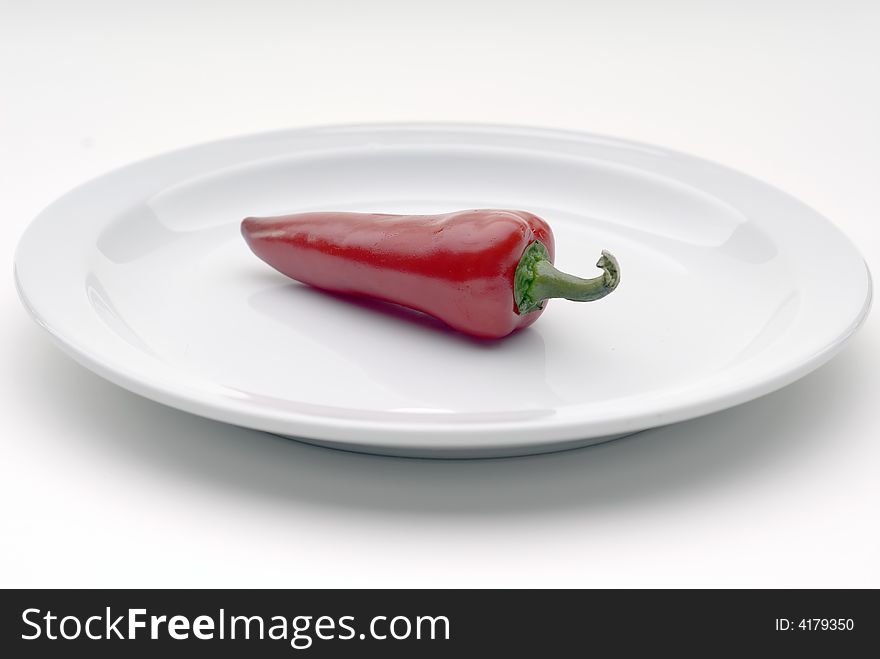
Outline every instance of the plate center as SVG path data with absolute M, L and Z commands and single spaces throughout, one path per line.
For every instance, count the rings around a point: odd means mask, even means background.
M 202 381 L 216 383 L 231 394 L 274 406 L 331 415 L 373 413 L 509 420 L 547 415 L 565 406 L 602 406 L 626 398 L 692 384 L 760 353 L 783 337 L 798 312 L 799 296 L 774 243 L 742 214 L 709 195 L 672 179 L 596 159 L 497 149 L 367 147 L 354 150 L 270 159 L 194 178 L 162 191 L 115 218 L 99 235 L 86 286 L 93 310 L 125 341 Z M 555 230 L 558 266 L 577 275 L 595 276 L 594 263 L 601 249 L 613 250 L 622 265 L 622 284 L 612 296 L 590 305 L 554 300 L 534 327 L 496 342 L 478 341 L 455 333 L 433 319 L 389 305 L 324 294 L 286 279 L 255 258 L 240 239 L 237 225 L 242 217 L 321 209 L 401 213 L 430 213 L 477 207 L 517 208 L 541 214 Z

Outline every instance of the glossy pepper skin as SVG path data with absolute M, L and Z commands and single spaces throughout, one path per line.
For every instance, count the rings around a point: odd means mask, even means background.
M 314 212 L 263 218 L 246 218 L 241 225 L 242 234 L 253 253 L 286 276 L 321 289 L 382 300 L 428 313 L 457 330 L 481 338 L 501 338 L 536 321 L 545 307 L 541 299 L 525 304 L 522 291 L 518 302 L 514 284 L 527 287 L 537 275 L 535 269 L 523 270 L 524 256 L 538 248 L 545 264 L 552 268 L 554 237 L 546 221 L 525 211 L 499 210 L 468 210 L 439 215 L 398 215 L 339 212 Z

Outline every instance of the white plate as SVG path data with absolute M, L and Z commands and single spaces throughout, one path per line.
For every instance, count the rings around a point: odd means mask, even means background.
M 871 280 L 857 249 L 828 221 L 786 194 L 724 167 L 659 148 L 588 135 L 538 129 L 476 125 L 410 124 L 329 127 L 258 135 L 197 146 L 128 166 L 71 191 L 36 218 L 23 236 L 15 260 L 20 296 L 35 319 L 77 360 L 113 382 L 157 401 L 214 419 L 347 449 L 401 455 L 447 457 L 518 455 L 573 447 L 716 411 L 760 396 L 795 380 L 829 359 L 863 321 L 870 303 Z M 430 214 L 480 206 L 532 210 L 549 221 L 557 237 L 557 266 L 590 277 L 601 248 L 612 250 L 621 263 L 622 281 L 616 293 L 589 305 L 554 300 L 534 327 L 497 342 L 474 341 L 412 312 L 348 302 L 287 280 L 254 257 L 238 235 L 242 217 L 318 209 Z

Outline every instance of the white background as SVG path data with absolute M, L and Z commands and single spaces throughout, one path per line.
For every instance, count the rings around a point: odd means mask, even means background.
M 186 415 L 117 389 L 64 357 L 27 317 L 16 296 L 10 271 L 15 244 L 30 219 L 68 188 L 131 161 L 198 142 L 250 132 L 315 124 L 380 120 L 457 120 L 531 124 L 601 133 L 653 143 L 716 160 L 776 185 L 827 215 L 858 244 L 875 272 L 880 270 L 880 5 L 873 2 L 493 2 L 267 2 L 0 2 L 0 246 L 8 271 L 0 292 L 0 401 L 0 586 L 880 586 L 880 339 L 876 312 L 846 350 L 826 366 L 786 389 L 741 407 L 598 447 L 541 457 L 475 462 L 431 462 L 372 457 L 319 449 Z

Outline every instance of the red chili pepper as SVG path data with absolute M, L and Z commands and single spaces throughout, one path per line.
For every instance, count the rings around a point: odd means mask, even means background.
M 456 329 L 478 337 L 499 338 L 535 322 L 550 297 L 582 301 L 599 300 L 617 287 L 619 276 L 617 261 L 605 250 L 597 264 L 605 272 L 595 279 L 581 279 L 560 272 L 553 267 L 554 237 L 546 221 L 528 212 L 505 210 L 468 210 L 440 215 L 398 215 L 339 212 L 315 212 L 264 218 L 246 218 L 241 226 L 243 236 L 254 253 L 277 270 L 291 278 L 325 290 L 380 299 L 431 314 Z

